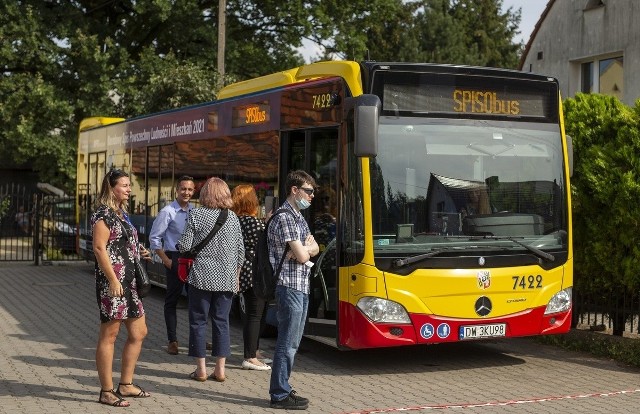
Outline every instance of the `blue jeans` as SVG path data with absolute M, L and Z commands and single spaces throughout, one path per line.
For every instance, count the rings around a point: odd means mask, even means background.
M 233 292 L 207 291 L 190 286 L 188 290 L 189 306 L 189 321 L 190 325 L 189 344 L 189 356 L 198 358 L 202 358 L 206 357 L 206 333 L 208 324 L 207 317 L 210 317 L 212 321 L 212 350 L 211 355 L 215 357 L 227 357 L 231 354 L 230 347 L 229 313 L 231 308 L 233 295 Z
M 276 289 L 275 297 L 277 308 L 278 332 L 273 360 L 269 392 L 273 401 L 280 401 L 287 397 L 292 389 L 289 382 L 296 352 L 297 352 L 303 333 L 306 319 L 309 300 L 308 295 L 300 291 L 279 285 Z

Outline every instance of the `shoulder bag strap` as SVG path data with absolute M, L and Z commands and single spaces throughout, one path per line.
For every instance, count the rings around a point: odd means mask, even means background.
M 131 226 L 133 225 L 129 223 L 121 218 L 120 217 L 117 213 L 113 213 L 119 221 L 121 225 L 123 228 L 125 235 L 128 238 L 126 239 L 132 243 L 133 243 L 133 233 L 130 228 L 130 224 Z
M 285 249 L 282 256 L 278 266 L 274 275 L 275 278 L 278 278 L 282 268 L 285 258 L 290 247 L 289 243 L 285 241 Z M 295 217 L 292 212 L 284 208 L 280 208 L 270 219 L 269 222 L 270 222 L 272 218 L 276 215 L 283 213 L 289 214 L 295 218 Z M 268 231 L 268 224 L 267 227 L 266 231 Z
M 219 215 L 213 228 L 204 240 L 203 240 L 195 246 L 191 248 L 189 252 L 195 256 L 203 248 L 209 243 L 218 231 L 225 223 L 228 215 L 228 209 L 223 209 Z
M 129 227 L 129 223 L 124 220 L 116 213 L 114 213 L 122 226 L 124 231 L 125 237 L 127 238 L 127 242 L 133 243 L 133 233 Z M 139 257 L 140 252 L 139 251 L 139 247 L 135 246 L 138 250 L 137 254 L 134 254 L 134 269 L 137 264 L 141 265 Z M 133 272 L 129 272 L 125 277 L 125 282 L 126 280 L 129 284 L 135 276 L 135 269 Z

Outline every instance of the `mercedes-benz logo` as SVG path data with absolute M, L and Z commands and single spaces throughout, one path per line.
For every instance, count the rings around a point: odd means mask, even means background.
M 475 311 L 478 316 L 482 317 L 486 316 L 491 312 L 492 308 L 492 304 L 489 298 L 485 296 L 481 296 L 483 297 L 478 298 L 476 302 L 475 303 Z

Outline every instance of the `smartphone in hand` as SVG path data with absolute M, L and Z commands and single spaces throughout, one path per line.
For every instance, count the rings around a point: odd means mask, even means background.
M 139 250 L 139 253 L 142 258 L 146 260 L 151 260 L 151 252 L 141 243 L 140 242 L 138 246 Z

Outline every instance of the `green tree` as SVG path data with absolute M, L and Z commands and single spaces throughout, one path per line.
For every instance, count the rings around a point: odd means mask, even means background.
M 419 47 L 416 53 L 420 60 L 441 63 L 450 63 L 515 69 L 518 63 L 519 55 L 522 45 L 513 43 L 513 39 L 518 33 L 518 26 L 520 22 L 520 10 L 514 11 L 511 7 L 502 13 L 502 0 L 425 0 L 420 2 L 422 7 L 416 18 L 416 31 L 419 35 Z
M 18 2 L 3 2 L 0 6 L 0 60 L 4 75 L 0 80 L 0 159 L 19 165 L 29 164 L 39 173 L 40 179 L 69 190 L 73 189 L 75 174 L 75 147 L 79 122 L 85 117 L 99 115 L 127 117 L 203 102 L 215 98 L 217 40 L 217 1 L 186 0 L 178 2 L 171 0 L 121 0 L 106 2 L 83 0 L 72 2 L 29 0 Z M 238 6 L 246 1 L 230 1 L 227 49 L 230 57 L 228 82 L 247 76 L 257 76 L 294 66 L 302 62 L 300 55 L 292 48 L 291 38 L 300 42 L 301 34 L 309 26 L 274 27 L 274 16 L 282 16 L 296 9 L 287 2 L 264 2 L 253 7 L 268 12 L 260 25 L 247 19 Z
M 22 5 L 18 2 L 4 2 L 0 7 L 0 62 L 2 62 L 3 75 L 0 79 L 0 158 L 5 165 L 16 165 L 29 164 L 56 185 L 66 182 L 68 176 L 72 175 L 75 168 L 74 151 L 75 139 L 70 138 L 68 120 L 71 116 L 72 107 L 69 95 L 59 83 L 63 61 L 63 51 L 53 38 L 47 36 L 47 30 L 57 27 L 57 19 L 45 9 L 39 10 L 35 7 Z M 43 24 L 43 17 L 50 20 L 48 27 Z
M 401 55 L 404 51 L 410 50 L 416 46 L 413 41 L 412 30 L 414 22 L 414 14 L 417 6 L 412 3 L 401 0 L 358 0 L 347 2 L 336 0 L 324 0 L 316 5 L 312 10 L 312 21 L 313 33 L 309 39 L 324 49 L 325 53 L 322 59 L 336 59 L 360 60 L 371 59 L 380 61 L 387 60 L 402 60 L 409 57 Z
M 218 76 L 215 65 L 217 61 L 218 0 L 77 0 L 72 2 L 55 0 L 24 0 L 0 3 L 0 64 L 4 73 L 0 83 L 0 160 L 20 165 L 29 164 L 40 174 L 40 179 L 71 191 L 75 176 L 75 149 L 78 125 L 83 118 L 90 116 L 132 117 L 215 99 Z M 309 0 L 293 2 L 273 0 L 228 0 L 226 36 L 226 83 L 292 68 L 303 63 L 301 55 L 296 51 L 305 37 L 327 47 L 327 56 L 361 60 L 366 58 L 411 61 L 426 60 L 506 66 L 512 52 L 503 45 L 510 42 L 510 25 L 515 21 L 513 13 L 499 14 L 501 0 L 484 0 L 480 2 L 429 0 L 408 2 L 401 0 L 356 0 L 349 2 Z M 436 25 L 416 18 L 424 17 L 433 5 L 439 6 L 431 20 L 441 19 L 440 28 L 453 24 L 457 31 L 440 32 L 457 39 L 446 41 L 430 30 Z M 458 21 L 478 21 L 470 18 L 475 12 L 485 19 L 481 30 L 470 33 Z M 472 52 L 461 54 L 465 48 Z
M 564 101 L 566 132 L 573 138 L 574 154 L 574 173 L 572 179 L 572 193 L 576 287 L 585 293 L 615 292 L 619 289 L 633 291 L 640 287 L 640 276 L 637 271 L 640 266 L 640 210 L 638 203 L 640 196 L 640 110 L 637 105 L 633 110 L 622 103 L 615 97 L 596 94 L 579 94 L 575 97 Z
M 312 40 L 326 49 L 325 58 L 335 57 L 356 60 L 369 58 L 380 61 L 404 61 L 465 64 L 516 69 L 522 44 L 513 43 L 520 21 L 520 10 L 508 9 L 502 13 L 502 0 L 422 0 L 414 1 L 392 0 L 358 0 L 347 3 L 335 0 L 325 0 L 317 7 L 313 15 L 314 35 Z

